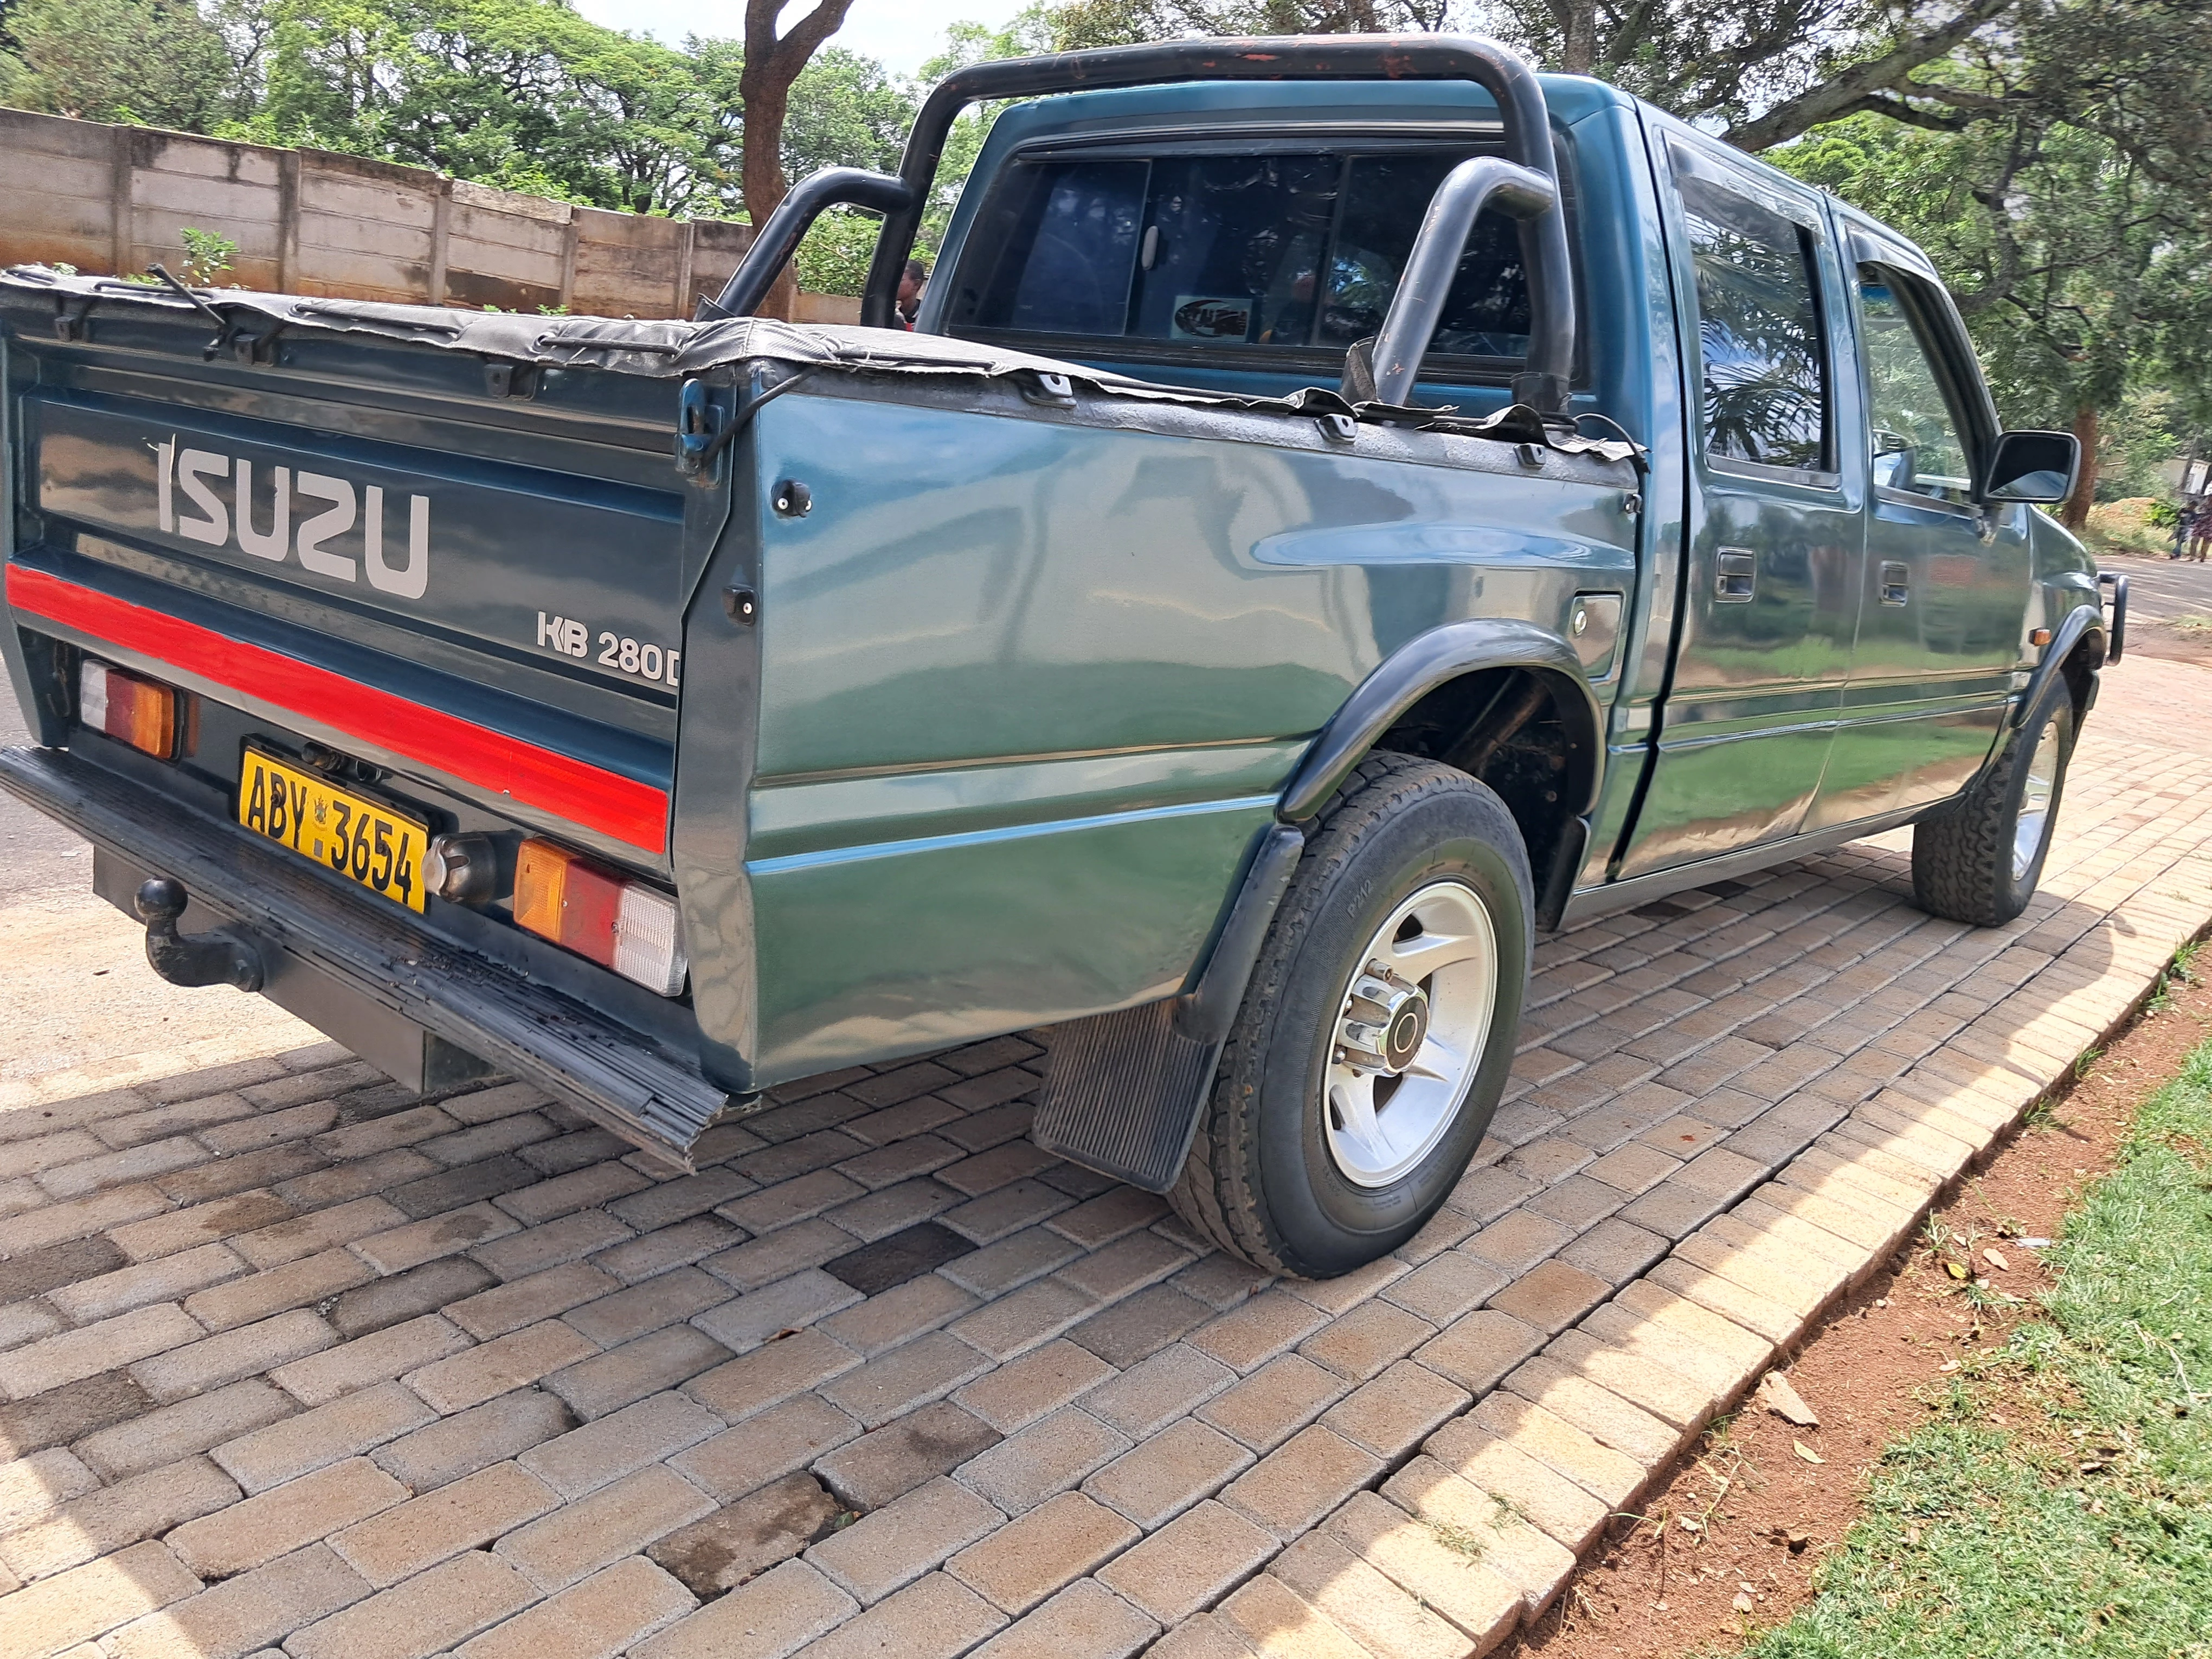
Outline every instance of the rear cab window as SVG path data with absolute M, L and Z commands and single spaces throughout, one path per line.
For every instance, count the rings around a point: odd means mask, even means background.
M 1431 197 L 1450 168 L 1483 147 L 1366 149 L 1351 143 L 1260 154 L 1198 148 L 1142 156 L 1051 153 L 1018 155 L 1001 170 L 968 236 L 943 321 L 951 334 L 1025 342 L 1049 353 L 1337 374 L 1346 346 L 1378 333 Z M 1528 301 L 1517 226 L 1501 214 L 1486 213 L 1471 235 L 1433 344 L 1426 379 L 1492 380 L 1517 371 L 1528 344 Z

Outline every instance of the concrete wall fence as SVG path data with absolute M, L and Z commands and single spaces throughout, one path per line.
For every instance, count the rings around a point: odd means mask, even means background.
M 321 151 L 282 149 L 0 108 L 0 264 L 67 263 L 88 274 L 138 273 L 157 260 L 179 272 L 184 228 L 221 233 L 238 244 L 229 284 L 306 295 L 527 311 L 558 307 L 577 314 L 660 318 L 690 315 L 698 295 L 717 294 L 751 241 L 750 225 L 718 220 L 678 220 L 602 210 L 452 179 L 432 171 Z M 802 295 L 801 315 L 811 320 L 857 320 L 858 301 Z

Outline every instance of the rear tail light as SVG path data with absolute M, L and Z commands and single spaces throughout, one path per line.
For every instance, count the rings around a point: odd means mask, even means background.
M 676 902 L 666 894 L 550 842 L 534 838 L 523 842 L 518 854 L 513 903 L 515 921 L 523 928 L 584 956 L 665 997 L 681 993 L 689 968 Z
M 178 693 L 170 688 L 88 658 L 80 665 L 79 713 L 82 724 L 148 754 L 167 760 L 175 753 Z

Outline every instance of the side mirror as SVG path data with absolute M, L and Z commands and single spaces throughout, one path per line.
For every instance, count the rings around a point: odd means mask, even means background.
M 1983 501 L 2052 504 L 2063 501 L 2073 492 L 2080 462 L 2079 441 L 2071 433 L 2032 430 L 2002 432 L 1994 444 L 1978 495 Z

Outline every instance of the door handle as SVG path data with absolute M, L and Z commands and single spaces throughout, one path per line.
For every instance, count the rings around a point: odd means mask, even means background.
M 1717 549 L 1715 600 L 1721 603 L 1749 602 L 1754 596 L 1757 556 L 1753 551 L 1735 548 Z
M 1879 602 L 1883 605 L 1901 607 L 1908 603 L 1910 592 L 1908 565 L 1901 562 L 1885 561 L 1881 563 Z

